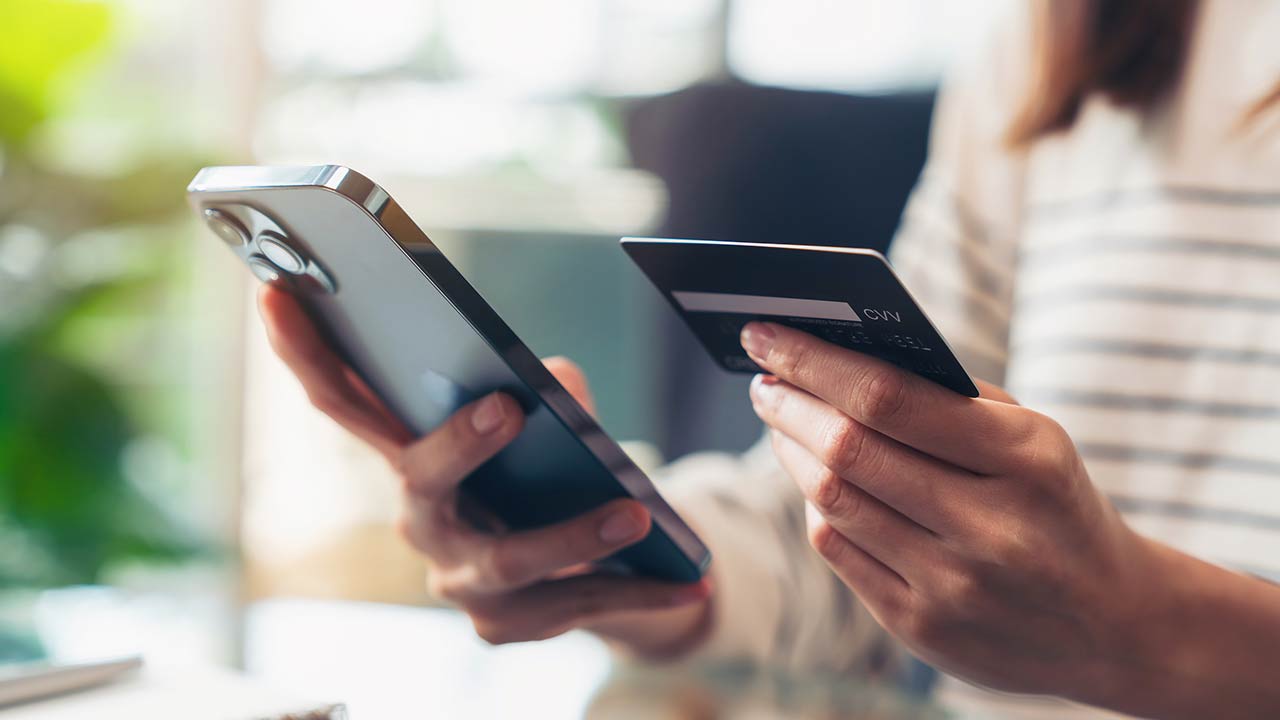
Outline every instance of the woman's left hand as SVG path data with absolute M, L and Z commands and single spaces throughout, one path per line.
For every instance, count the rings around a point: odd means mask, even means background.
M 983 384 L 980 399 L 967 398 L 889 364 L 778 325 L 751 323 L 743 330 L 742 345 L 770 375 L 759 376 L 750 390 L 755 410 L 771 428 L 775 454 L 808 499 L 810 542 L 883 625 L 926 661 L 954 675 L 1001 690 L 1061 695 L 1106 706 L 1143 650 L 1144 598 L 1155 592 L 1163 572 L 1161 547 L 1133 532 L 1091 482 L 1070 438 L 1054 420 L 1018 405 L 1001 389 Z

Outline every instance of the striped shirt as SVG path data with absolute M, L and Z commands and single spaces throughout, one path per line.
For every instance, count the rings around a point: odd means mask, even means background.
M 945 83 L 936 114 L 928 164 L 894 243 L 893 263 L 972 374 L 1004 386 L 1021 402 L 1058 420 L 1074 439 L 1092 479 L 1139 532 L 1187 552 L 1244 572 L 1280 579 L 1280 119 L 1274 111 L 1242 126 L 1247 109 L 1280 80 L 1280 3 L 1264 0 L 1208 0 L 1202 8 L 1186 74 L 1166 107 L 1144 118 L 1097 98 L 1088 100 L 1073 128 L 1013 153 L 1002 138 L 1028 80 L 1030 25 L 1021 8 L 979 55 L 955 70 Z M 800 670 L 863 672 L 884 665 L 896 647 L 807 545 L 800 496 L 762 444 L 741 457 L 697 455 L 676 463 L 668 470 L 671 499 L 702 532 L 716 556 L 717 618 L 707 654 L 743 656 Z M 1010 704 L 1008 717 L 1024 714 Z

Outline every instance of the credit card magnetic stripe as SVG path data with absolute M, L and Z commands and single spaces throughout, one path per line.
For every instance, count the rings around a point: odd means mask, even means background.
M 849 304 L 835 301 L 736 294 L 687 291 L 673 291 L 672 295 L 680 306 L 687 312 L 708 312 L 835 320 L 854 322 L 863 321 Z

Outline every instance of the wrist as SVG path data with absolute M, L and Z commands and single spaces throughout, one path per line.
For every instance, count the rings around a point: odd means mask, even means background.
M 1193 677 L 1200 661 L 1195 646 L 1183 631 L 1191 620 L 1185 616 L 1194 603 L 1188 596 L 1188 585 L 1185 580 L 1195 560 L 1160 543 L 1134 533 L 1136 551 L 1127 587 L 1131 589 L 1120 613 L 1112 619 L 1111 625 L 1119 631 L 1111 634 L 1115 642 L 1102 665 L 1103 676 L 1101 705 L 1132 711 L 1158 701 L 1161 694 L 1168 692 L 1170 683 Z
M 1137 600 L 1131 603 L 1125 631 L 1116 634 L 1123 639 L 1107 664 L 1107 695 L 1099 704 L 1136 715 L 1167 718 L 1227 717 L 1222 699 L 1243 689 L 1236 684 L 1243 680 L 1247 686 L 1250 671 L 1240 665 L 1249 652 L 1226 639 L 1233 634 L 1232 623 L 1238 620 L 1248 623 L 1245 617 L 1234 617 L 1242 600 L 1251 596 L 1262 583 L 1188 555 L 1156 541 L 1139 537 L 1143 571 L 1135 574 L 1135 582 L 1129 584 Z
M 600 636 L 616 650 L 624 654 L 644 661 L 657 662 L 678 660 L 697 649 L 706 639 L 710 633 L 712 613 L 712 599 L 708 597 L 695 604 L 670 609 L 629 614 L 591 625 L 585 629 Z

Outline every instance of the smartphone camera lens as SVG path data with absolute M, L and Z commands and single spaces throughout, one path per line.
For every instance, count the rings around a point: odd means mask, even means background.
M 247 263 L 252 273 L 262 282 L 268 284 L 273 284 L 279 282 L 282 278 L 282 271 L 268 259 L 262 256 L 255 255 L 247 258 Z
M 258 236 L 257 241 L 258 247 L 262 254 L 281 270 L 293 274 L 300 274 L 306 271 L 306 263 L 300 254 L 286 243 L 284 238 L 274 232 L 266 231 Z
M 229 246 L 237 249 L 249 242 L 250 236 L 247 230 L 232 216 L 224 211 L 214 208 L 207 208 L 202 212 L 207 225 L 215 234 Z

